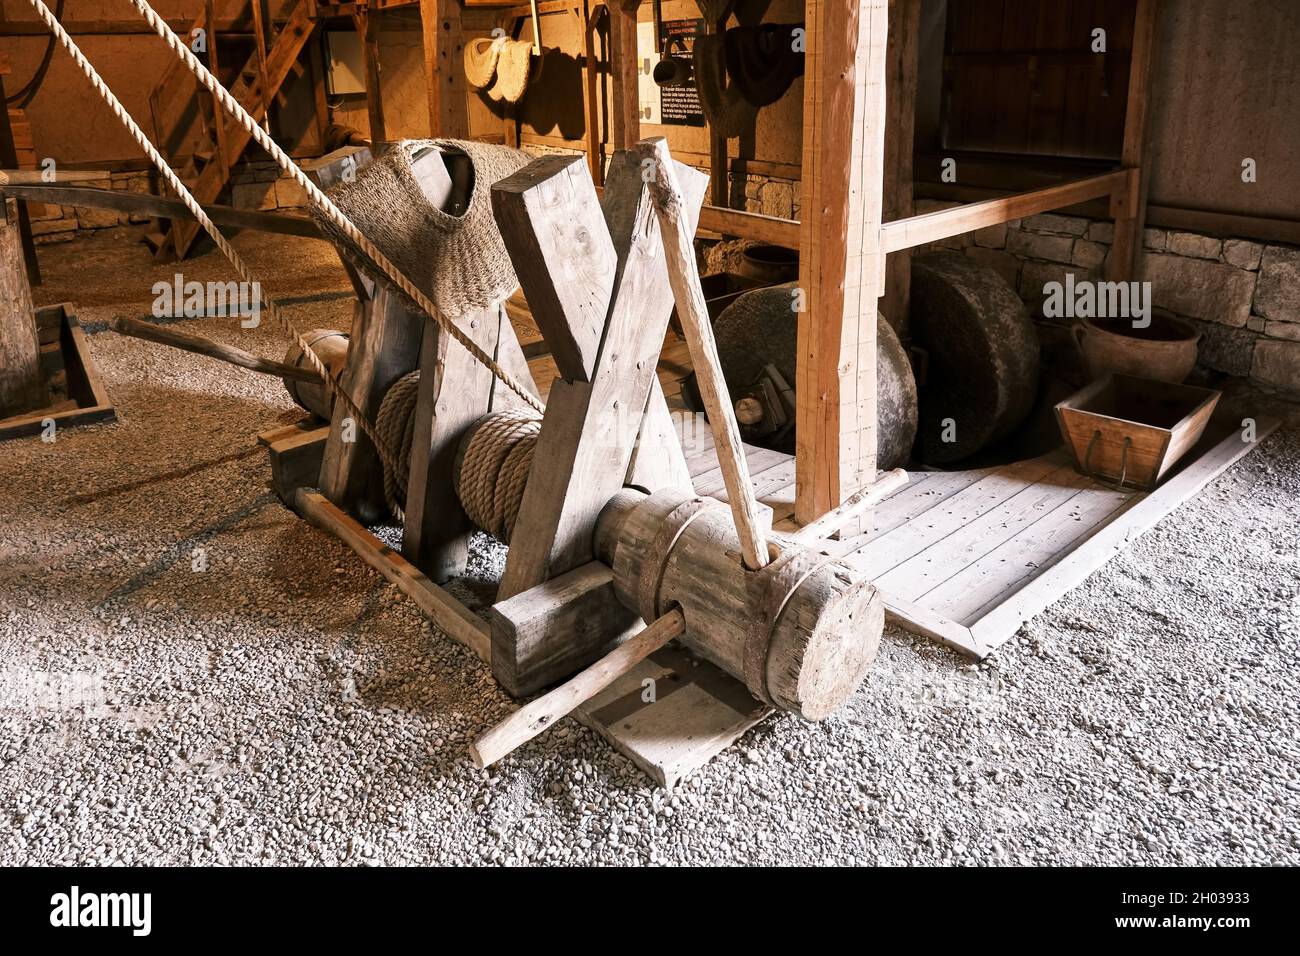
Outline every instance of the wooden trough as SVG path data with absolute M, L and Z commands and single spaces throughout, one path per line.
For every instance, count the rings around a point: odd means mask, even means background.
M 40 350 L 40 369 L 51 400 L 47 407 L 0 420 L 0 440 L 42 433 L 52 422 L 55 429 L 115 420 L 116 412 L 89 353 L 84 332 L 79 324 L 72 303 L 63 303 L 34 310 Z

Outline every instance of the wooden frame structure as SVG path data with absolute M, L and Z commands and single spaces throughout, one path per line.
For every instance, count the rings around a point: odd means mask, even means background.
M 801 222 L 707 205 L 700 212 L 699 229 L 799 248 L 806 309 L 800 318 L 797 385 L 797 518 L 805 523 L 830 510 L 875 477 L 875 316 L 877 309 L 900 310 L 907 249 L 1035 214 L 1105 199 L 1115 223 L 1114 247 L 1107 267 L 1110 279 L 1134 279 L 1139 273 L 1146 200 L 1151 81 L 1162 0 L 1138 0 L 1121 164 L 1114 172 L 923 215 L 886 219 L 885 212 L 910 211 L 911 128 L 886 136 L 887 121 L 910 115 L 916 80 L 916 28 L 921 0 L 805 0 L 807 59 L 805 68 Z M 610 149 L 628 149 L 641 137 L 634 48 L 639 0 L 608 0 L 610 48 Z M 460 45 L 458 9 L 503 6 L 492 0 L 419 0 L 425 23 L 426 64 L 433 53 L 441 67 Z M 428 71 L 431 126 L 436 135 L 465 135 L 464 118 L 449 105 L 447 70 Z M 588 160 L 594 171 L 603 160 L 600 144 L 588 137 Z M 555 0 L 538 8 L 571 8 L 572 0 Z M 528 12 L 523 6 L 507 12 L 513 17 Z M 377 0 L 380 9 L 401 4 Z M 427 21 L 436 12 L 436 30 Z

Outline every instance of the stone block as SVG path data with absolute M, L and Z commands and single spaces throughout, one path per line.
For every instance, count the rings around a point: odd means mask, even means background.
M 1106 259 L 1108 247 L 1104 244 L 1083 239 L 1079 239 L 1074 243 L 1073 256 L 1072 260 L 1074 264 L 1090 269 L 1100 267 Z
M 1166 251 L 1173 254 L 1196 258 L 1218 260 L 1222 251 L 1222 241 L 1218 239 L 1188 232 L 1171 232 L 1167 234 Z
M 1077 237 L 1084 236 L 1090 224 L 1088 219 L 1051 213 L 1045 213 L 1024 218 L 1021 222 L 1021 228 L 1027 231 Z
M 1006 246 L 1008 231 L 1006 223 L 1001 223 L 972 232 L 969 236 L 974 245 L 991 249 L 1000 249 Z
M 1300 323 L 1269 321 L 1265 320 L 1263 326 L 1263 334 L 1268 337 L 1293 341 L 1300 341 Z M 1252 316 L 1252 320 L 1257 317 Z
M 1300 342 L 1275 340 L 1263 338 L 1256 343 L 1250 377 L 1259 382 L 1291 392 L 1300 392 Z
M 1067 236 L 1055 236 L 1023 231 L 1008 232 L 1006 248 L 1012 253 L 1027 258 L 1039 259 L 1062 263 L 1071 263 L 1074 238 Z
M 34 221 L 31 222 L 31 232 L 34 237 L 76 231 L 79 223 L 75 217 L 64 218 Z
M 1167 241 L 1167 233 L 1163 230 L 1149 228 L 1144 230 L 1143 235 L 1143 245 L 1145 249 L 1160 251 L 1165 249 Z
M 1213 322 L 1183 317 L 1202 333 L 1198 348 L 1198 364 L 1231 375 L 1245 377 L 1250 376 L 1255 346 L 1260 337 L 1259 334 L 1244 328 L 1233 328 Z
M 1241 269 L 1254 270 L 1258 268 L 1264 248 L 1262 244 L 1240 239 L 1228 239 L 1223 242 L 1223 257 L 1229 263 Z
M 114 210 L 99 209 L 80 206 L 76 207 L 77 222 L 81 229 L 98 229 L 114 227 L 120 224 L 126 216 Z
M 763 214 L 783 218 L 791 218 L 793 214 L 793 192 L 790 183 L 773 180 L 763 184 L 760 194 L 761 205 L 760 210 Z
M 1108 244 L 1113 243 L 1114 230 L 1114 226 L 1113 222 L 1098 221 L 1090 223 L 1085 237 L 1090 241 Z
M 306 192 L 294 179 L 282 178 L 275 183 L 275 193 L 276 205 L 281 208 L 306 206 L 308 202 Z
M 1144 278 L 1152 283 L 1153 303 L 1181 315 L 1208 320 L 1232 327 L 1244 327 L 1251 312 L 1251 301 L 1255 291 L 1256 275 L 1223 263 L 1170 255 L 1154 254 L 1144 258 Z
M 1268 246 L 1263 252 L 1259 268 L 1254 311 L 1270 320 L 1286 322 L 1300 322 L 1300 248 L 1277 246 Z
M 274 182 L 254 182 L 250 183 L 237 184 L 232 187 L 232 204 L 236 209 L 253 210 L 267 210 L 275 208 L 276 203 Z

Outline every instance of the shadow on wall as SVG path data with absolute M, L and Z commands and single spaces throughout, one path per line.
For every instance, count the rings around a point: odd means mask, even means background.
M 585 135 L 583 64 L 576 58 L 557 49 L 545 50 L 540 62 L 540 71 L 535 64 L 528 91 L 523 98 L 520 120 L 541 135 L 549 135 L 558 129 L 560 137 L 576 141 Z M 500 112 L 501 106 L 493 104 L 494 112 Z

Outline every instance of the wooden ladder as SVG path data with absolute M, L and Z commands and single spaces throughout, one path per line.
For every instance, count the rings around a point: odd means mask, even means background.
M 156 143 L 196 199 L 203 204 L 215 203 L 230 183 L 232 170 L 253 136 L 228 116 L 216 99 L 193 78 L 184 62 L 177 58 L 164 73 L 150 96 Z M 309 14 L 310 0 L 289 0 L 290 9 L 280 32 L 268 43 L 272 27 L 267 0 L 250 0 L 256 44 L 228 91 L 259 122 L 265 122 L 270 105 L 291 73 L 298 76 L 305 70 L 298 58 L 316 26 Z M 145 237 L 160 263 L 185 258 L 202 227 L 194 221 L 169 220 Z M 214 0 L 205 0 L 203 9 L 183 40 L 189 40 L 199 28 L 207 31 L 207 67 L 217 76 L 220 66 Z

